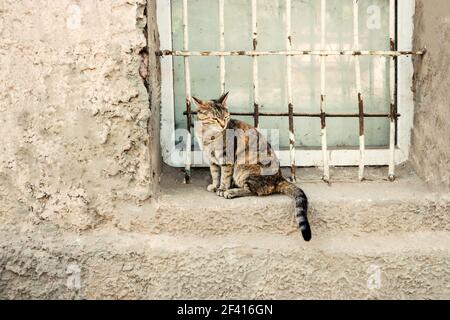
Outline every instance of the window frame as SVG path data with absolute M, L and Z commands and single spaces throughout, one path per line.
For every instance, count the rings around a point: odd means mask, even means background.
M 397 128 L 397 143 L 395 149 L 395 165 L 405 163 L 409 159 L 411 139 L 411 133 L 413 126 L 414 107 L 412 86 L 414 73 L 412 56 L 402 56 L 397 57 L 396 71 L 397 75 L 397 111 L 401 116 L 398 121 Z M 176 149 L 174 136 L 175 130 L 175 118 L 173 60 L 173 56 L 161 56 L 161 63 L 161 145 L 162 157 L 165 164 L 174 167 L 185 167 L 185 151 L 180 151 L 179 157 L 173 157 L 173 153 Z M 415 0 L 402 0 L 397 2 L 397 51 L 412 51 L 413 45 L 413 36 L 415 5 Z M 157 22 L 160 38 L 160 50 L 167 50 L 172 51 L 172 23 L 171 0 L 156 0 L 157 14 Z M 328 147 L 329 166 L 358 166 L 360 162 L 360 151 L 358 147 L 352 148 L 334 148 Z M 323 167 L 323 155 L 320 147 L 316 149 L 296 149 L 297 167 Z M 391 154 L 389 147 L 384 148 L 365 148 L 365 166 L 385 166 L 389 165 Z M 290 167 L 290 150 L 279 150 L 277 153 L 282 167 Z M 193 159 L 203 159 L 202 151 L 193 150 L 191 154 Z M 199 164 L 191 160 L 192 167 L 207 167 L 207 162 Z

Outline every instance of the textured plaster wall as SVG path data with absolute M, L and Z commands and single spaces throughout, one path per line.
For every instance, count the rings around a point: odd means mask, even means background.
M 158 110 L 150 108 L 149 101 L 156 107 L 159 98 L 157 61 L 153 56 L 145 54 L 148 33 L 152 41 L 149 47 L 156 46 L 158 36 L 154 27 L 154 3 L 149 1 L 149 25 L 147 29 L 146 0 L 62 0 L 54 1 L 32 0 L 0 0 L 0 229 L 13 229 L 29 230 L 39 225 L 49 229 L 86 230 L 110 223 L 123 229 L 130 229 L 144 217 L 155 191 L 159 168 L 158 143 Z M 152 71 L 149 75 L 147 65 Z
M 448 285 L 450 278 L 448 263 L 449 254 L 446 246 L 450 237 L 430 233 L 380 239 L 379 237 L 362 238 L 334 237 L 307 246 L 299 245 L 299 239 L 294 236 L 251 235 L 242 237 L 235 235 L 225 238 L 205 238 L 154 236 L 126 232 L 122 234 L 105 233 L 94 237 L 86 236 L 82 238 L 68 234 L 56 238 L 46 235 L 36 235 L 33 240 L 9 235 L 9 239 L 0 233 L 6 244 L 0 243 L 0 299 L 7 299 L 450 299 Z M 368 287 L 370 265 L 381 268 L 381 287 L 377 289 Z
M 416 49 L 426 47 L 428 51 L 424 58 L 415 58 L 415 119 L 412 144 L 412 161 L 418 174 L 431 184 L 438 186 L 444 186 L 450 189 L 450 61 L 450 1 L 446 0 L 416 0 L 415 33 L 414 45 Z
M 291 215 L 286 198 L 268 198 L 258 206 L 247 198 L 232 204 L 238 207 L 222 210 L 227 205 L 218 202 L 214 194 L 202 213 L 198 208 L 208 203 L 204 189 L 189 189 L 188 198 L 173 192 L 161 197 L 158 211 L 152 212 L 160 171 L 159 136 L 159 61 L 153 53 L 159 47 L 155 19 L 155 0 L 0 0 L 0 298 L 448 298 L 448 236 L 442 214 L 445 206 L 436 205 L 434 198 L 410 187 L 406 199 L 392 192 L 403 203 L 373 207 L 373 194 L 391 194 L 392 189 L 375 186 L 375 193 L 365 191 L 370 207 L 355 196 L 354 188 L 338 197 L 341 207 L 333 206 L 325 224 L 316 216 L 319 241 L 307 247 L 300 245 L 297 231 L 290 237 L 287 232 L 270 234 L 283 228 L 281 222 L 292 224 L 269 206 L 277 205 L 284 215 Z M 442 1 L 419 1 L 416 46 L 427 45 L 430 51 L 421 65 L 416 61 L 418 110 L 413 151 L 416 166 L 421 174 L 445 167 L 445 121 L 448 118 L 448 80 L 441 71 L 448 68 L 447 61 L 438 59 L 448 52 L 448 17 L 420 15 L 425 7 L 427 12 L 444 13 Z M 383 288 L 373 292 L 367 285 L 368 269 L 374 263 L 383 270 Z M 349 232 L 349 225 L 365 233 L 360 239 L 346 237 L 338 238 L 334 235 L 340 228 Z M 422 140 L 424 128 L 438 133 L 434 139 Z M 332 218 L 343 212 L 343 205 L 353 215 L 345 219 Z M 315 192 L 323 202 L 323 194 L 330 196 L 329 188 Z M 238 227 L 246 233 L 250 230 L 255 235 L 238 236 Z M 384 213 L 378 221 L 372 220 L 381 207 Z M 348 193 L 356 197 L 352 207 L 348 203 Z M 378 232 L 382 223 L 391 236 Z M 409 197 L 427 200 L 416 204 Z M 398 224 L 403 214 L 414 213 Z M 224 224 L 228 237 L 220 233 Z M 184 225 L 185 236 L 177 228 Z M 168 233 L 173 235 L 152 235 L 149 233 Z M 260 211 L 271 215 L 268 221 Z M 224 223 L 227 214 L 234 214 Z M 447 115 L 437 116 L 437 110 Z

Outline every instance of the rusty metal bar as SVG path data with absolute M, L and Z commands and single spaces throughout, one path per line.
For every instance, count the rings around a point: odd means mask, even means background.
M 192 121 L 191 98 L 190 70 L 189 60 L 189 56 L 184 56 L 185 80 L 185 91 L 186 105 L 187 127 L 186 148 L 185 171 L 185 183 L 188 184 L 190 183 L 191 173 L 191 143 L 192 139 L 191 134 Z M 187 0 L 183 0 L 183 50 L 189 50 L 188 13 L 188 9 Z
M 186 50 L 180 51 L 163 50 L 155 52 L 159 56 L 232 56 L 248 56 L 252 57 L 263 56 L 306 56 L 310 55 L 317 56 L 386 56 L 392 56 L 396 57 L 400 56 L 419 55 L 424 55 L 426 51 L 425 50 L 415 51 L 378 51 L 356 50 L 303 50 L 281 51 L 204 51 L 190 51 Z
M 225 50 L 225 32 L 224 11 L 224 0 L 219 0 L 219 22 L 220 36 L 219 34 L 220 42 L 220 50 L 223 51 Z M 225 93 L 226 87 L 225 79 L 226 73 L 225 62 L 225 58 L 224 56 L 220 56 L 220 73 L 221 93 L 223 94 Z
M 259 126 L 259 97 L 258 64 L 258 55 L 253 55 L 253 74 L 254 108 L 254 125 L 257 129 Z M 252 0 L 252 45 L 254 53 L 257 49 L 258 41 L 258 34 L 257 11 L 257 0 Z
M 296 141 L 295 136 L 294 115 L 293 117 L 294 109 L 293 99 L 292 84 L 292 56 L 286 56 L 286 64 L 287 86 L 288 103 L 289 121 L 289 132 L 290 150 L 291 172 L 291 181 L 294 182 L 296 181 L 296 172 L 297 168 L 296 163 Z M 286 47 L 287 51 L 291 51 L 292 49 L 291 19 L 291 0 L 286 0 Z
M 321 143 L 322 147 L 323 167 L 323 180 L 328 183 L 330 180 L 330 175 L 328 153 L 327 139 L 326 116 L 325 117 L 326 111 L 326 57 L 321 55 L 320 60 L 320 66 L 321 72 L 320 76 L 321 82 L 320 108 L 321 114 Z M 321 0 L 321 49 L 325 51 L 326 43 L 326 0 Z
M 362 93 L 361 76 L 360 56 L 355 56 L 355 64 L 356 86 L 358 100 L 359 118 L 359 139 L 360 151 L 359 168 L 359 172 L 358 177 L 360 181 L 364 181 L 365 161 L 365 129 L 364 106 L 364 102 Z M 354 49 L 359 51 L 359 0 L 353 0 L 353 22 L 354 44 Z
M 291 115 L 294 117 L 317 118 L 359 118 L 361 114 L 357 113 L 352 114 L 338 113 L 295 113 L 295 112 Z M 291 114 L 288 111 L 288 113 L 279 112 L 281 113 L 273 112 L 260 112 L 259 115 L 261 117 L 287 117 Z M 364 118 L 391 118 L 392 115 L 389 113 L 376 113 L 372 114 L 364 113 Z M 231 115 L 238 116 L 249 116 L 253 117 L 255 113 L 251 112 L 230 112 Z M 397 119 L 402 116 L 399 114 L 393 114 Z M 195 115 L 198 113 L 192 110 L 191 115 Z M 184 116 L 188 113 L 184 112 Z
M 391 99 L 390 104 L 390 143 L 389 141 L 390 154 L 388 174 L 389 181 L 395 181 L 395 159 L 396 137 L 396 123 L 397 119 L 396 112 L 396 85 L 395 81 L 396 73 L 396 61 L 397 57 L 391 57 L 389 62 L 390 64 L 390 95 Z M 390 49 L 394 51 L 397 49 L 396 38 L 396 0 L 390 0 L 389 6 L 390 40 Z

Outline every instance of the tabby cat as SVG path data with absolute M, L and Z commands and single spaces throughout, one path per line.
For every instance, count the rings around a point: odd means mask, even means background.
M 200 146 L 209 159 L 212 178 L 212 184 L 208 186 L 207 190 L 227 199 L 257 195 L 258 196 L 267 196 L 273 194 L 285 194 L 295 199 L 295 213 L 304 241 L 310 241 L 312 236 L 310 226 L 307 218 L 308 200 L 303 190 L 286 180 L 282 175 L 277 157 L 271 147 L 262 134 L 252 126 L 239 120 L 231 119 L 226 104 L 228 92 L 216 100 L 205 101 L 192 97 L 197 107 L 198 122 L 196 126 L 196 135 Z

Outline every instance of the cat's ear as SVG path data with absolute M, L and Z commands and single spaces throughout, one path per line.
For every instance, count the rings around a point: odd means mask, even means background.
M 229 95 L 229 92 L 224 93 L 219 99 L 218 102 L 224 107 L 226 107 L 226 103 Z
M 195 103 L 199 109 L 204 109 L 202 110 L 208 109 L 208 104 L 201 100 L 195 97 L 192 97 Z

